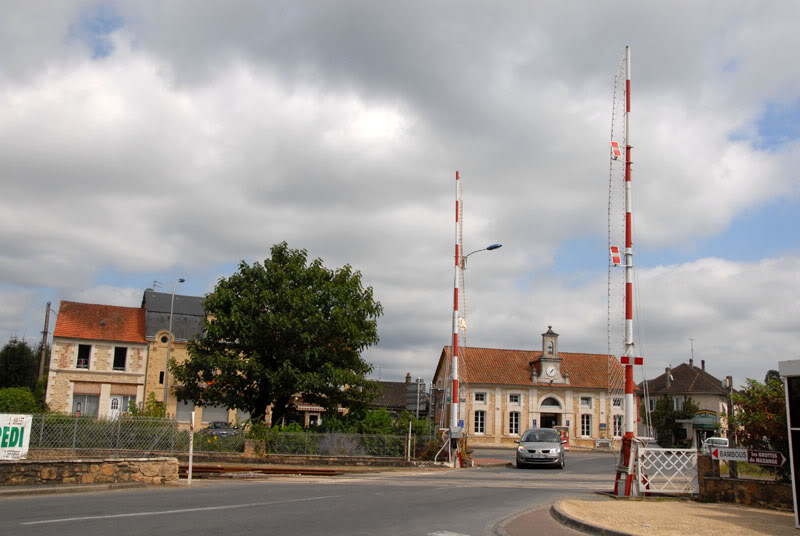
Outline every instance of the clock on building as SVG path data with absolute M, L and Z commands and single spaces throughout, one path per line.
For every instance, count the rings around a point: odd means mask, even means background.
M 546 369 L 546 374 L 548 377 L 552 377 L 555 376 L 556 372 L 556 371 L 555 367 L 551 366 Z

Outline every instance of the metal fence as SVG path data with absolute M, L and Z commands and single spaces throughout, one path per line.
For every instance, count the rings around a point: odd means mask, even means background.
M 188 453 L 191 432 L 180 428 L 176 420 L 123 416 L 112 420 L 93 417 L 45 414 L 33 415 L 29 451 L 29 458 L 57 458 L 99 456 L 125 456 L 172 455 Z M 264 436 L 267 454 L 338 456 L 406 457 L 407 453 L 408 436 L 304 432 L 284 432 L 269 430 Z M 216 435 L 207 429 L 194 432 L 194 452 L 243 452 L 246 435 L 245 429 L 236 429 L 230 435 Z M 412 438 L 412 451 L 419 451 L 431 438 Z
M 637 476 L 636 481 L 640 487 L 637 493 L 653 492 L 665 494 L 697 494 L 699 490 L 697 467 L 697 451 L 693 449 L 638 448 L 636 453 L 637 459 Z

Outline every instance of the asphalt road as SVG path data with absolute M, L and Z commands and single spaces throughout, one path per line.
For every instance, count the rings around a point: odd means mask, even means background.
M 498 522 L 538 505 L 549 505 L 564 496 L 579 496 L 610 487 L 613 476 L 613 461 L 608 454 L 570 454 L 566 470 L 537 468 L 524 470 L 505 467 L 479 468 L 463 470 L 421 470 L 373 474 L 354 474 L 331 478 L 309 477 L 284 477 L 253 481 L 198 482 L 191 488 L 154 488 L 44 496 L 11 497 L 0 500 L 0 534 L 29 535 L 168 535 L 245 534 L 250 533 L 278 535 L 412 535 L 441 536 L 494 534 Z

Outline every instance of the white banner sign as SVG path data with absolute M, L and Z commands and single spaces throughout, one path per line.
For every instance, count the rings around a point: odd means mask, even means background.
M 28 452 L 32 420 L 32 415 L 0 414 L 0 460 L 11 460 L 24 459 Z

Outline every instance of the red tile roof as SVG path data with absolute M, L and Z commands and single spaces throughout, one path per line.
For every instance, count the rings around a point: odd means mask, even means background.
M 145 343 L 145 311 L 141 308 L 82 303 L 61 300 L 58 315 L 53 337 L 125 342 Z
M 496 349 L 467 347 L 464 351 L 463 363 L 459 368 L 459 375 L 462 382 L 471 383 L 532 386 L 530 361 L 534 361 L 537 367 L 537 373 L 541 374 L 539 361 L 542 351 Z M 561 359 L 561 375 L 569 374 L 569 387 L 597 388 L 608 389 L 610 383 L 615 386 L 624 385 L 623 368 L 615 357 L 604 354 L 591 354 L 558 352 Z M 449 360 L 451 355 L 451 346 L 446 346 L 443 350 L 440 365 L 443 358 Z M 550 383 L 541 380 L 540 384 Z

